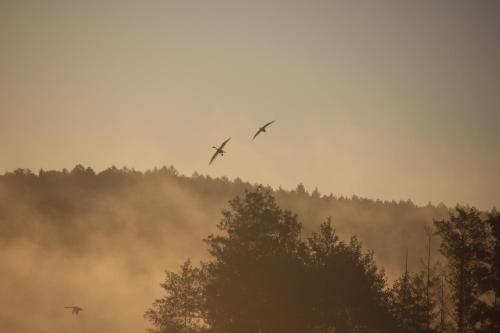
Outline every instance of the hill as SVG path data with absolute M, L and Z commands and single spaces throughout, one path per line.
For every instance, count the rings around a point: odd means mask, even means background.
M 92 317 L 85 325 L 87 329 L 97 332 L 114 331 L 132 332 L 145 328 L 142 314 L 154 297 L 158 295 L 164 269 L 176 267 L 187 256 L 196 261 L 204 258 L 206 247 L 202 240 L 210 233 L 217 233 L 216 226 L 230 199 L 258 186 L 238 179 L 232 180 L 199 175 L 185 176 L 172 167 L 140 172 L 126 168 L 118 169 L 113 167 L 98 173 L 79 165 L 70 171 L 40 171 L 37 175 L 29 170 L 21 169 L 0 176 L 0 272 L 2 279 L 0 291 L 15 301 L 7 306 L 0 306 L 0 323 L 4 323 L 4 331 L 28 332 L 50 320 L 52 331 L 71 330 L 73 323 L 66 316 L 60 317 L 61 306 L 77 303 L 89 307 L 81 320 Z M 366 248 L 374 251 L 377 263 L 386 269 L 389 279 L 402 271 L 405 248 L 410 248 L 410 269 L 420 269 L 420 258 L 425 257 L 425 226 L 448 215 L 448 208 L 443 205 L 418 207 L 410 201 L 393 202 L 367 199 L 354 196 L 350 198 L 321 195 L 318 191 L 308 192 L 299 184 L 295 190 L 271 189 L 279 205 L 297 214 L 304 227 L 304 237 L 331 215 L 335 229 L 344 240 L 355 234 Z M 36 309 L 28 321 L 20 319 L 31 309 Z M 434 254 L 439 246 L 434 244 Z

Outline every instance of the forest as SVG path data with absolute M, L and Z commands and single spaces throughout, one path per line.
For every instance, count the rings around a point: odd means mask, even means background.
M 500 219 L 497 211 L 483 212 L 466 205 L 449 208 L 442 204 L 417 206 L 409 200 L 389 201 L 321 194 L 318 190 L 308 191 L 300 184 L 293 190 L 276 189 L 235 179 L 213 178 L 197 174 L 183 176 L 173 166 L 143 172 L 113 167 L 98 173 L 78 164 L 73 170 L 31 172 L 23 168 L 0 176 L 0 252 L 3 294 L 18 299 L 9 305 L 0 304 L 0 320 L 9 331 L 28 332 L 44 323 L 68 300 L 84 301 L 87 309 L 85 328 L 97 332 L 142 330 L 145 315 L 150 332 L 499 332 L 500 260 Z M 74 328 L 65 319 L 51 320 L 60 330 Z M 28 321 L 20 322 L 21 315 L 35 308 L 43 308 Z M 135 318 L 128 323 L 124 317 Z
M 205 239 L 211 259 L 195 267 L 189 259 L 182 264 L 178 272 L 168 272 L 163 287 L 167 294 L 155 302 L 145 315 L 153 324 L 152 332 L 453 332 L 499 332 L 500 308 L 497 303 L 500 283 L 499 277 L 500 215 L 493 211 L 485 220 L 477 209 L 457 207 L 446 219 L 434 222 L 437 234 L 442 238 L 441 250 L 446 260 L 445 269 L 438 273 L 432 270 L 429 251 L 427 270 L 410 274 L 407 269 L 390 287 L 383 273 L 377 266 L 370 252 L 364 252 L 361 243 L 354 235 L 348 242 L 340 241 L 329 219 L 320 225 L 319 230 L 305 240 L 300 237 L 302 225 L 290 211 L 280 209 L 270 191 L 257 189 L 231 201 L 229 210 L 224 210 L 222 220 L 218 226 L 222 234 L 209 236 Z M 445 297 L 445 282 L 451 292 Z

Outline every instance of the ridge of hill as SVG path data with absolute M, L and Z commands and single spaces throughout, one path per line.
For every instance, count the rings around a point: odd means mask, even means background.
M 120 243 L 120 235 L 129 234 L 149 248 L 171 248 L 170 243 L 184 239 L 190 244 L 198 244 L 199 252 L 192 247 L 186 252 L 196 258 L 200 255 L 204 248 L 201 240 L 211 233 L 217 232 L 216 225 L 220 219 L 220 213 L 227 205 L 228 200 L 260 185 L 251 184 L 237 178 L 231 181 L 225 177 L 217 178 L 195 174 L 183 177 L 173 166 L 141 172 L 132 169 L 112 167 L 98 173 L 80 164 L 70 171 L 41 171 L 37 174 L 23 168 L 0 176 L 0 242 L 4 244 L 21 239 L 32 241 L 51 248 L 62 247 L 69 252 L 78 253 L 92 246 L 94 238 Z M 425 252 L 425 226 L 432 224 L 433 220 L 447 218 L 449 210 L 444 204 L 417 206 L 409 200 L 400 202 L 375 200 L 353 196 L 349 198 L 341 196 L 322 195 L 316 190 L 310 193 L 300 183 L 295 190 L 288 190 L 267 188 L 272 191 L 281 207 L 297 214 L 304 227 L 305 236 L 328 217 L 332 217 L 334 226 L 341 237 L 345 239 L 355 234 L 361 240 L 366 248 L 374 251 L 378 263 L 390 272 L 397 272 L 402 266 L 405 249 L 410 248 L 410 267 L 417 268 Z
M 164 279 L 164 270 L 174 270 L 188 257 L 196 262 L 207 258 L 206 244 L 202 241 L 210 234 L 218 232 L 217 225 L 222 216 L 221 210 L 228 208 L 228 200 L 258 186 L 238 179 L 216 178 L 195 174 L 189 177 L 181 175 L 172 167 L 140 172 L 125 168 L 119 169 L 112 167 L 96 174 L 92 169 L 78 165 L 71 171 L 41 171 L 37 174 L 23 168 L 0 176 L 0 293 L 8 302 L 0 304 L 0 327 L 9 332 L 66 332 L 74 329 L 72 317 L 60 315 L 62 307 L 72 303 L 81 305 L 86 309 L 81 319 L 87 330 L 98 333 L 111 331 L 130 332 L 145 331 L 146 325 L 142 314 L 162 292 L 158 282 Z M 410 201 L 392 202 L 354 197 L 348 198 L 321 194 L 317 191 L 307 192 L 301 184 L 295 190 L 271 189 L 280 207 L 296 213 L 303 226 L 303 236 L 306 237 L 330 216 L 340 238 L 346 240 L 355 234 L 363 244 L 363 249 L 373 250 L 377 265 L 386 269 L 388 279 L 393 279 L 402 272 L 405 252 L 409 249 L 409 270 L 421 270 L 420 258 L 425 257 L 426 245 L 425 226 L 431 224 L 433 219 L 447 218 L 449 210 L 443 205 L 418 207 Z M 437 237 L 432 246 L 434 261 L 439 259 Z M 32 314 L 26 321 L 26 313 Z

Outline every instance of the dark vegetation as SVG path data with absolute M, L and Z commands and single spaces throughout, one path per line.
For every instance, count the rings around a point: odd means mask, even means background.
M 160 246 L 169 240 L 169 235 L 180 234 L 200 245 L 198 253 L 206 253 L 200 239 L 216 231 L 215 224 L 228 201 L 246 190 L 256 189 L 256 185 L 236 179 L 231 181 L 226 178 L 213 178 L 196 174 L 189 176 L 182 176 L 172 167 L 140 172 L 125 168 L 119 169 L 113 167 L 96 174 L 92 169 L 78 165 L 71 171 L 40 171 L 36 174 L 29 170 L 21 169 L 0 176 L 0 246 L 23 239 L 28 239 L 49 247 L 63 247 L 66 251 L 77 254 L 85 251 L 94 244 L 91 238 L 99 235 L 113 237 L 133 229 L 135 238 L 150 246 Z M 303 235 L 307 237 L 319 227 L 320 223 L 331 217 L 338 235 L 344 240 L 355 234 L 362 240 L 365 247 L 375 251 L 375 257 L 392 279 L 403 269 L 405 249 L 409 247 L 409 269 L 415 270 L 421 267 L 420 258 L 426 257 L 424 227 L 432 224 L 433 219 L 442 219 L 448 217 L 448 208 L 442 204 L 419 207 L 408 200 L 398 202 L 366 199 L 355 196 L 349 197 L 320 194 L 316 189 L 309 193 L 300 183 L 295 190 L 270 189 L 280 206 L 297 214 L 303 222 Z M 438 256 L 438 246 L 432 248 L 433 257 Z
M 269 191 L 258 189 L 230 201 L 231 210 L 224 210 L 222 219 L 218 226 L 221 233 L 206 238 L 211 258 L 194 268 L 188 260 L 182 265 L 179 273 L 169 272 L 162 286 L 166 292 L 165 296 L 155 302 L 145 315 L 153 324 L 152 332 L 260 332 L 264 333 L 295 332 L 499 332 L 498 320 L 500 313 L 498 303 L 498 230 L 500 219 L 496 211 L 483 219 L 475 208 L 458 208 L 447 219 L 434 222 L 438 233 L 443 239 L 441 250 L 445 257 L 447 269 L 439 274 L 430 270 L 409 274 L 408 270 L 389 288 L 383 272 L 377 266 L 371 253 L 364 252 L 360 243 L 355 236 L 348 242 L 340 241 L 329 219 L 321 224 L 318 231 L 305 240 L 301 238 L 302 225 L 290 211 L 280 209 Z M 444 301 L 444 282 L 438 284 L 445 279 L 451 293 L 449 300 Z
M 408 201 L 385 201 L 320 194 L 317 190 L 309 192 L 300 184 L 293 190 L 273 189 L 226 178 L 212 178 L 196 174 L 189 177 L 181 175 L 172 167 L 143 172 L 113 167 L 97 174 L 90 168 L 76 166 L 73 170 L 33 172 L 21 169 L 0 176 L 0 250 L 26 242 L 36 243 L 47 252 L 63 250 L 70 258 L 91 254 L 90 263 L 104 253 L 134 258 L 131 273 L 136 274 L 145 265 L 159 265 L 161 258 L 175 254 L 201 261 L 200 265 L 185 261 L 179 271 L 169 271 L 162 287 L 165 293 L 146 313 L 154 332 L 472 332 L 499 332 L 500 258 L 500 218 L 496 212 L 485 213 L 469 207 L 457 206 L 453 211 L 442 204 L 419 207 Z M 228 200 L 231 208 L 225 209 L 220 224 L 220 211 L 227 207 Z

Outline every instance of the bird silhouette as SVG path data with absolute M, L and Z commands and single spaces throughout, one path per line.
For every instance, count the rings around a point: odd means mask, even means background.
M 275 122 L 274 120 L 270 122 L 259 128 L 258 130 L 253 137 L 251 141 L 252 141 L 261 133 L 266 132 L 266 128 L 270 125 Z
M 72 314 L 74 315 L 78 315 L 80 311 L 84 311 L 82 310 L 84 309 L 78 306 L 66 306 L 65 308 L 73 309 L 72 310 Z
M 220 153 L 221 156 L 223 156 L 226 151 L 223 150 L 223 149 L 227 143 L 231 138 L 231 137 L 227 139 L 218 147 L 218 148 L 214 146 L 212 148 L 216 149 L 216 151 L 211 158 L 209 164 L 210 165 Z

